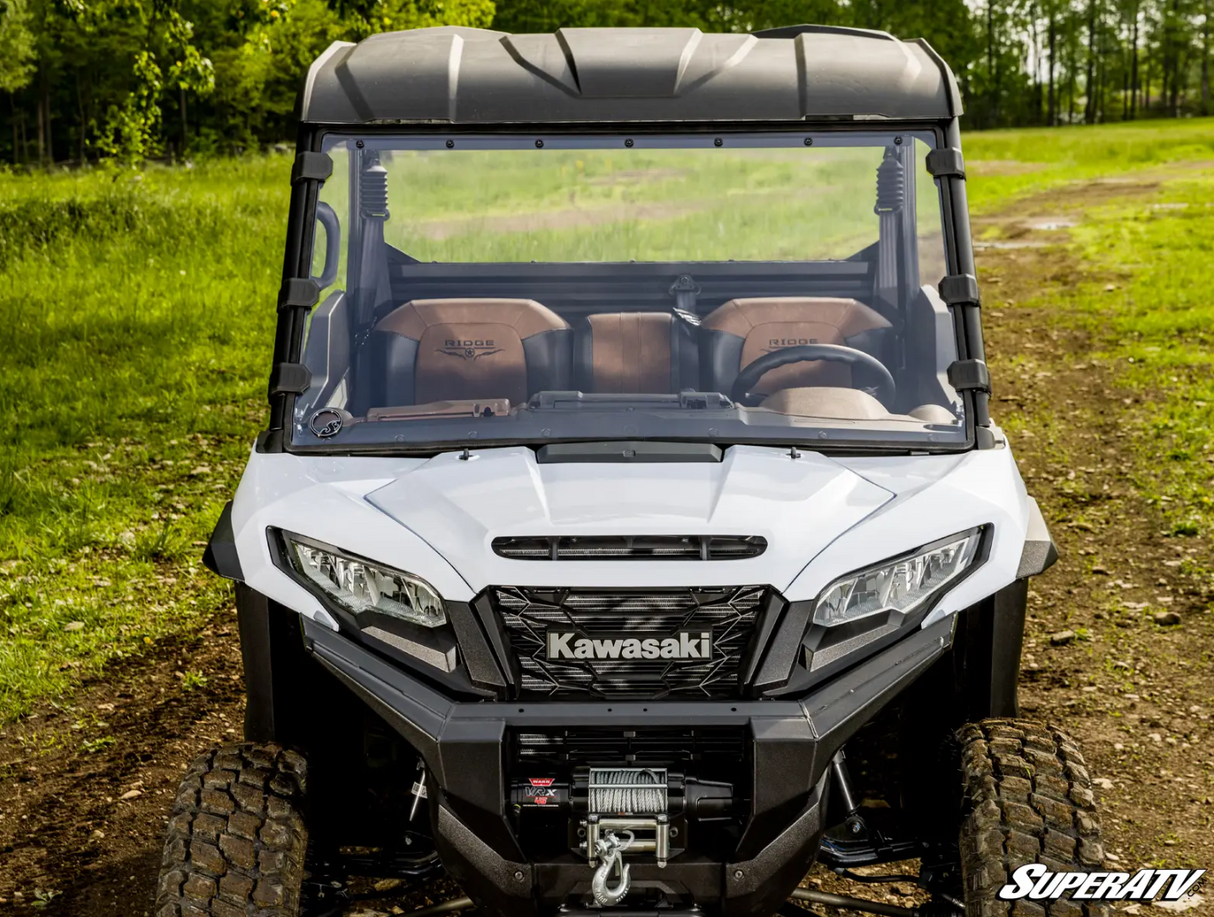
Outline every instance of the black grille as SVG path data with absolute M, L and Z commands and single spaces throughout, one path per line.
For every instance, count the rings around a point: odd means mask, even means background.
M 574 536 L 501 537 L 494 539 L 492 546 L 495 553 L 505 558 L 525 560 L 727 560 L 757 557 L 765 551 L 768 542 L 760 536 L 699 535 L 693 536 Z
M 757 614 L 767 591 L 763 586 L 632 591 L 592 589 L 493 588 L 490 593 L 522 668 L 521 696 L 557 696 L 580 695 L 603 698 L 656 699 L 672 695 L 688 698 L 726 698 L 738 696 L 738 669 L 750 642 Z M 551 629 L 591 638 L 670 637 L 684 630 L 712 630 L 712 646 L 709 658 L 702 660 L 656 659 L 598 659 L 548 660 L 547 631 Z
M 697 764 L 739 767 L 744 762 L 747 732 L 745 728 L 727 728 L 571 729 L 550 728 L 516 734 L 517 761 L 526 765 L 619 765 L 624 764 L 675 767 Z

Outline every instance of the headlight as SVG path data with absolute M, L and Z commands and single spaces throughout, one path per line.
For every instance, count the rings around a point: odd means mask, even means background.
M 938 541 L 913 553 L 895 558 L 832 582 L 818 597 L 813 618 L 814 623 L 828 627 L 857 620 L 886 611 L 908 613 L 955 580 L 973 564 L 981 537 L 981 529 L 977 528 Z
M 336 550 L 283 532 L 289 560 L 293 569 L 333 601 L 354 614 L 375 612 L 425 627 L 434 628 L 446 623 L 445 608 L 439 595 L 428 583 L 410 574 L 343 555 Z

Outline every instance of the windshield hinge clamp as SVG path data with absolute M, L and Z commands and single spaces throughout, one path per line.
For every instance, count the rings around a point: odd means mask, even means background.
M 696 297 L 702 290 L 690 274 L 684 274 L 679 276 L 669 289 L 669 294 L 675 298 L 675 309 L 677 316 L 692 324 L 698 326 L 700 322 L 696 310 Z
M 318 302 L 320 291 L 319 285 L 313 279 L 303 278 L 291 278 L 284 281 L 280 289 L 278 300 L 278 309 L 280 313 L 289 309 L 298 308 L 309 310 Z
M 958 392 L 973 391 L 991 394 L 991 381 L 988 368 L 984 361 L 980 360 L 953 361 L 949 366 L 947 372 L 947 377 L 950 385 Z
M 954 148 L 932 149 L 926 156 L 925 164 L 928 172 L 935 178 L 954 177 L 962 179 L 966 179 L 964 160 L 960 150 Z
M 279 363 L 274 365 L 270 376 L 269 389 L 269 397 L 273 397 L 285 394 L 301 394 L 308 390 L 311 384 L 311 372 L 305 365 L 297 363 Z
M 333 161 L 327 153 L 305 151 L 297 154 L 292 169 L 291 184 L 294 186 L 305 181 L 326 181 L 333 173 Z
M 980 306 L 980 294 L 977 280 L 973 274 L 946 275 L 938 285 L 939 294 L 946 305 L 969 305 Z

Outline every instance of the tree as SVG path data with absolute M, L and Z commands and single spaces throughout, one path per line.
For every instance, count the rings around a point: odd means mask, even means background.
M 0 90 L 10 95 L 12 143 L 14 162 L 18 160 L 19 140 L 16 93 L 30 83 L 34 72 L 33 60 L 35 52 L 34 38 L 29 26 L 29 15 L 24 0 L 0 0 Z

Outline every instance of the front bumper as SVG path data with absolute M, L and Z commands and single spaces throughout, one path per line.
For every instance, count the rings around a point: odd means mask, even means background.
M 431 779 L 430 801 L 438 848 L 447 870 L 486 912 L 522 916 L 550 911 L 589 888 L 591 869 L 570 854 L 545 862 L 529 862 L 514 835 L 507 814 L 507 737 L 511 730 L 554 727 L 730 727 L 747 729 L 753 770 L 750 814 L 733 860 L 723 864 L 684 854 L 661 868 L 641 861 L 632 866 L 633 887 L 658 887 L 695 901 L 705 912 L 724 917 L 766 917 L 789 895 L 811 863 L 823 830 L 830 759 L 855 732 L 951 647 L 955 618 L 950 617 L 901 640 L 796 700 L 601 702 L 457 702 L 342 636 L 305 618 L 305 644 L 318 661 L 402 735 L 425 760 Z

